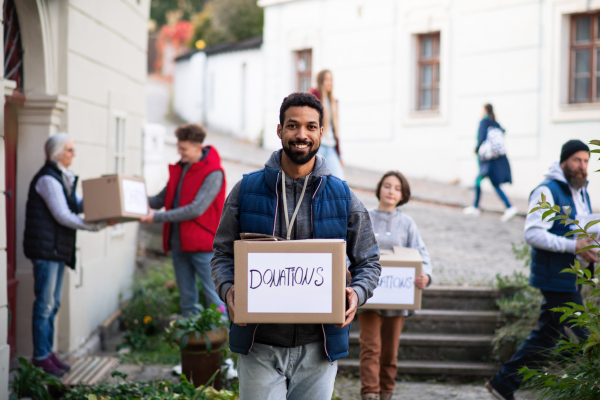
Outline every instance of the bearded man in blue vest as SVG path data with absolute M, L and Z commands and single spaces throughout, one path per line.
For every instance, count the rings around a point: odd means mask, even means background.
M 232 324 L 230 331 L 230 349 L 240 354 L 238 365 L 241 400 L 268 399 L 272 400 L 297 399 L 327 400 L 331 398 L 337 367 L 337 359 L 348 356 L 348 337 L 351 323 L 358 307 L 371 297 L 380 276 L 379 251 L 367 210 L 345 182 L 331 175 L 324 158 L 316 156 L 323 133 L 323 107 L 315 96 L 305 93 L 294 93 L 285 98 L 281 106 L 277 133 L 282 142 L 283 149 L 273 153 L 263 169 L 246 175 L 233 188 L 227 199 L 214 243 L 214 256 L 211 262 L 213 279 L 219 296 L 227 303 Z M 235 324 L 234 304 L 235 300 L 234 275 L 234 240 L 240 240 L 240 233 L 261 233 L 294 240 L 317 238 L 340 238 L 346 240 L 352 280 L 346 290 L 348 308 L 345 323 L 337 326 L 324 324 Z
M 544 298 L 542 302 L 538 328 L 534 329 L 511 359 L 502 365 L 500 370 L 485 386 L 495 398 L 505 400 L 515 399 L 513 394 L 522 384 L 522 377 L 517 371 L 524 366 L 531 368 L 537 368 L 544 362 L 549 350 L 554 347 L 558 339 L 566 336 L 565 329 L 567 321 L 559 321 L 563 313 L 551 311 L 551 309 L 564 306 L 569 302 L 582 305 L 581 286 L 575 285 L 576 275 L 560 272 L 574 263 L 576 257 L 583 268 L 588 268 L 593 272 L 594 263 L 599 262 L 596 253 L 590 250 L 575 255 L 576 252 L 592 244 L 592 240 L 585 238 L 577 240 L 572 237 L 564 238 L 564 234 L 572 230 L 570 226 L 559 225 L 559 221 L 546 221 L 542 219 L 543 209 L 527 215 L 524 236 L 526 241 L 531 247 L 531 270 L 529 284 L 540 289 Z M 544 195 L 549 205 L 570 206 L 572 211 L 570 218 L 580 220 L 591 213 L 590 199 L 587 190 L 587 170 L 589 159 L 589 147 L 579 140 L 570 140 L 563 145 L 559 163 L 552 163 L 544 181 L 530 194 L 529 209 L 533 209 Z M 587 332 L 580 327 L 570 327 L 571 331 L 580 339 L 587 338 Z

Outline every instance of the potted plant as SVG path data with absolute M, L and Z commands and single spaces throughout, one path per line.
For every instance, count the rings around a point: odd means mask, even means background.
M 195 305 L 199 313 L 172 321 L 166 331 L 166 338 L 168 342 L 179 345 L 181 353 L 182 372 L 189 381 L 196 385 L 203 385 L 209 380 L 216 370 L 220 371 L 221 363 L 221 356 L 220 347 L 228 340 L 228 331 L 226 327 L 230 321 L 224 316 L 225 310 L 223 306 L 218 307 L 213 303 L 209 308 L 205 308 L 201 305 Z M 214 389 L 221 389 L 221 375 L 219 371 L 213 382 Z

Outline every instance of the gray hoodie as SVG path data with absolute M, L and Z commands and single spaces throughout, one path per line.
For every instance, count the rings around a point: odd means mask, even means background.
M 359 306 L 365 303 L 378 283 L 381 267 L 379 263 L 379 249 L 372 228 L 368 212 L 356 195 L 351 190 L 351 211 L 348 221 L 347 250 L 352 278 L 350 285 L 358 295 Z M 234 186 L 227 199 L 213 246 L 214 256 L 211 262 L 212 276 L 217 292 L 223 301 L 226 301 L 226 293 L 234 283 L 234 259 L 233 242 L 240 239 L 241 227 L 240 229 L 238 201 L 241 180 Z M 292 229 L 291 240 L 309 239 L 313 237 L 313 231 L 311 209 L 311 201 L 313 194 L 313 184 L 318 177 L 331 175 L 322 156 L 317 156 L 313 172 L 307 177 L 293 179 L 286 175 L 286 194 L 288 213 L 290 220 L 299 201 L 305 179 L 309 179 L 305 194 Z M 294 347 L 323 340 L 323 332 L 320 324 L 260 324 L 256 330 L 255 342 L 283 347 Z M 275 237 L 286 237 L 286 224 L 283 215 L 283 196 L 279 196 L 279 204 L 275 224 Z M 265 166 L 280 170 L 281 150 L 273 153 Z

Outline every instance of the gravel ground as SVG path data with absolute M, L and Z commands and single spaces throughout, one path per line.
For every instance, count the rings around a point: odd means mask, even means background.
M 492 400 L 494 399 L 483 386 L 483 382 L 479 383 L 465 384 L 442 383 L 428 382 L 397 382 L 392 399 L 397 400 Z M 342 400 L 351 400 L 360 399 L 360 384 L 358 379 L 351 378 L 338 375 L 336 379 L 335 386 L 336 393 Z M 518 400 L 530 400 L 536 398 L 528 391 L 518 391 L 514 397 Z

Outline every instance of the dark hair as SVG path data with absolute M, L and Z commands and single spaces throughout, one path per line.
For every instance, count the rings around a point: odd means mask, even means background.
M 178 141 L 187 141 L 197 143 L 203 143 L 206 136 L 206 131 L 204 127 L 198 124 L 190 123 L 178 127 L 175 132 Z
M 495 115 L 493 110 L 493 106 L 489 103 L 484 105 L 484 109 L 485 109 L 488 115 L 491 120 L 495 120 Z
M 319 127 L 323 126 L 323 117 L 324 113 L 322 104 L 317 97 L 311 94 L 307 93 L 300 92 L 296 92 L 291 94 L 284 99 L 281 105 L 279 117 L 280 121 L 280 125 L 283 127 L 284 123 L 285 113 L 290 107 L 309 107 L 314 109 L 319 112 Z
M 379 201 L 380 199 L 380 191 L 383 183 L 385 179 L 391 176 L 395 176 L 400 181 L 401 185 L 401 190 L 402 198 L 396 206 L 399 206 L 407 203 L 410 199 L 411 194 L 410 187 L 408 181 L 403 174 L 398 171 L 387 171 L 381 178 L 377 185 L 376 192 L 376 196 Z

